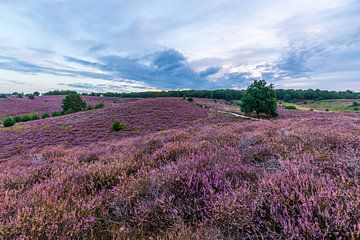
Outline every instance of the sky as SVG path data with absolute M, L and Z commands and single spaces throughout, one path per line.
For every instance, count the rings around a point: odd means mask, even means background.
M 44 91 L 59 89 L 69 89 L 84 92 L 102 92 L 111 91 L 118 92 L 189 89 L 244 89 L 254 80 L 263 79 L 274 84 L 276 88 L 347 90 L 360 91 L 360 0 L 354 0 L 126 0 L 0 0 L 0 92 L 21 92 Z

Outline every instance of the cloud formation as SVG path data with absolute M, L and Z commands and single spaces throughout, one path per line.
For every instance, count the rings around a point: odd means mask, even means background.
M 127 91 L 157 89 L 190 89 L 243 88 L 253 80 L 262 78 L 274 83 L 278 87 L 289 87 L 360 90 L 360 2 L 355 0 L 292 0 L 254 0 L 233 0 L 215 1 L 195 0 L 190 2 L 157 0 L 150 2 L 136 0 L 129 2 L 110 0 L 102 2 L 91 0 L 80 0 L 76 1 L 62 0 L 51 1 L 41 0 L 19 0 L 15 1 L 1 1 L 0 6 L 0 27 L 2 31 L 0 38 L 0 78 L 6 80 L 7 84 L 0 87 L 0 92 L 8 92 L 22 87 L 13 81 L 25 82 L 22 91 L 33 91 L 42 86 L 38 83 L 47 81 L 46 88 L 51 89 L 63 87 L 93 91 Z

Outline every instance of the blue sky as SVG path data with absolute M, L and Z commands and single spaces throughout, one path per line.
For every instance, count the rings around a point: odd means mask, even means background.
M 38 90 L 43 91 L 54 89 L 73 89 L 81 91 L 138 91 L 170 89 L 210 89 L 229 88 L 242 89 L 255 79 L 264 79 L 275 84 L 276 88 L 315 88 L 335 90 L 350 90 L 360 91 L 360 1 L 356 0 L 179 0 L 127 0 L 1 0 L 0 5 L 0 92 L 22 91 L 27 92 Z

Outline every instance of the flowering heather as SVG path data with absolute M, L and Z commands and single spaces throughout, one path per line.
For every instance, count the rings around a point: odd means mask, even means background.
M 50 118 L 39 121 L 35 121 L 24 123 L 19 123 L 10 128 L 0 128 L 0 141 L 2 145 L 0 153 L 0 160 L 6 157 L 26 152 L 34 148 L 38 149 L 44 146 L 58 145 L 63 144 L 67 146 L 84 145 L 94 142 L 116 139 L 132 136 L 143 135 L 147 133 L 175 128 L 182 128 L 190 126 L 198 126 L 210 123 L 222 123 L 234 121 L 234 118 L 217 112 L 208 110 L 175 98 L 164 98 L 162 99 L 147 99 L 136 101 L 125 101 L 124 102 L 106 106 L 106 108 L 72 114 L 64 116 Z M 114 121 L 119 121 L 127 127 L 127 131 L 111 132 L 111 126 Z
M 47 113 L 51 113 L 57 111 L 62 111 L 62 101 L 65 96 L 40 96 L 42 97 L 37 97 L 33 100 L 26 98 L 28 97 L 20 98 L 14 98 L 0 99 L 0 121 L 2 117 L 11 116 L 22 115 L 31 113 L 36 112 L 40 114 L 47 112 Z M 127 101 L 129 100 L 123 100 L 118 98 L 110 97 L 85 96 L 81 98 L 91 105 L 95 105 L 99 103 L 105 103 L 106 106 L 121 102 Z
M 222 118 L 222 124 L 208 122 L 192 126 L 181 117 L 191 119 L 195 110 L 205 119 L 210 110 L 182 106 L 192 104 L 173 99 L 151 99 L 129 104 L 107 109 L 110 114 L 123 111 L 132 116 L 134 123 L 143 116 L 142 126 L 157 126 L 148 124 L 169 115 L 179 120 L 166 119 L 159 128 L 179 126 L 184 128 L 170 130 L 117 140 L 90 143 L 76 147 L 52 146 L 8 158 L 0 163 L 0 238 L 11 239 L 236 239 L 360 239 L 360 117 L 338 114 L 323 116 L 307 118 L 233 122 Z M 71 118 L 64 117 L 64 123 L 72 126 L 81 115 L 75 115 Z M 128 125 L 134 127 L 128 118 L 124 118 Z M 176 107 L 169 107 L 176 102 Z

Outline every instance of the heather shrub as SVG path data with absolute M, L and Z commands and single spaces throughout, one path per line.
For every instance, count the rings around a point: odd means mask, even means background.
M 7 119 L 6 117 L 3 121 L 3 126 L 6 127 L 10 127 L 16 124 L 16 122 L 13 118 L 9 117 Z
M 187 100 L 189 102 L 193 102 L 193 98 L 192 97 L 188 97 Z
M 47 113 L 43 113 L 42 115 L 42 119 L 45 119 L 50 117 L 51 116 Z
M 119 121 L 114 121 L 112 124 L 112 128 L 111 126 L 112 131 L 118 132 L 117 131 L 125 130 L 126 128 L 126 126 Z

